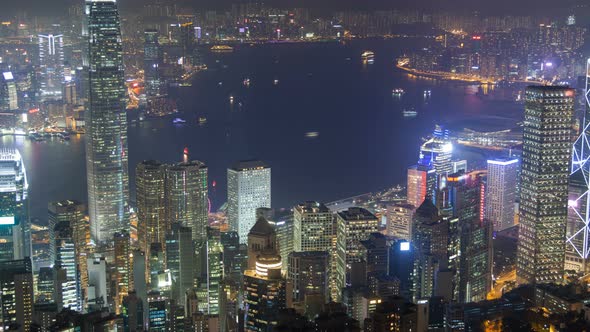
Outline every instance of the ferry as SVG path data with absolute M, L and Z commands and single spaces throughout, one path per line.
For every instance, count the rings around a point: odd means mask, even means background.
M 424 90 L 424 98 L 430 98 L 431 96 L 431 90 L 427 89 L 429 90 Z
M 401 97 L 404 93 L 405 95 L 405 90 L 401 88 L 397 88 L 392 90 L 392 95 L 397 97 Z
M 232 47 L 228 45 L 213 45 L 210 50 L 213 52 L 231 52 L 234 50 L 233 47 Z
M 274 79 L 273 83 L 274 85 L 278 85 L 279 84 L 279 80 L 278 79 Z
M 198 119 L 198 123 L 201 125 L 205 124 L 207 122 L 207 118 L 205 117 L 199 117 Z
M 174 118 L 173 120 L 173 124 L 182 124 L 186 123 L 186 120 L 179 118 Z
M 374 63 L 374 52 L 370 51 L 364 51 L 361 55 L 363 62 L 370 64 Z
M 234 98 L 235 97 L 231 96 L 229 98 L 230 103 L 233 103 L 234 102 Z
M 402 111 L 403 116 L 406 118 L 413 118 L 417 116 L 418 114 L 418 112 L 413 108 L 407 108 Z
M 308 138 L 315 138 L 319 136 L 319 132 L 307 132 L 306 134 L 305 132 L 305 137 Z
M 248 78 L 246 78 L 243 80 L 243 84 L 245 87 L 249 87 L 250 85 L 250 79 Z

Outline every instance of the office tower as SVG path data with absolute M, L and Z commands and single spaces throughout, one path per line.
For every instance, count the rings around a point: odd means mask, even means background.
M 169 227 L 166 214 L 166 166 L 157 161 L 151 160 L 142 162 L 136 166 L 136 192 L 138 227 L 138 239 L 141 250 L 148 253 L 151 243 L 160 243 L 165 248 L 165 236 Z
M 221 242 L 219 229 L 207 227 L 207 246 L 206 250 L 207 254 L 207 285 L 208 299 L 207 303 L 208 307 L 207 313 L 210 315 L 219 315 L 219 309 L 220 285 L 223 278 L 223 249 Z
M 126 332 L 139 331 L 144 329 L 144 313 L 143 300 L 136 295 L 138 294 L 134 291 L 131 291 L 123 300 L 122 311 L 124 330 Z
M 90 230 L 88 221 L 85 216 L 85 212 L 86 208 L 84 204 L 75 200 L 65 200 L 48 203 L 48 219 L 50 234 L 50 251 L 53 263 L 56 259 L 55 254 L 55 226 L 61 222 L 66 222 L 72 230 L 72 239 L 74 246 L 76 263 L 79 273 L 79 279 L 81 292 L 80 296 L 85 300 L 85 294 L 88 284 L 88 272 L 87 270 L 88 246 L 90 242 Z
M 143 311 L 144 330 L 147 324 L 148 318 L 148 311 L 145 309 L 149 307 L 148 306 L 147 298 L 148 290 L 146 279 L 146 262 L 145 253 L 139 250 L 134 250 L 132 254 L 133 254 L 132 266 L 133 266 L 132 273 L 133 271 L 133 287 L 132 291 L 134 291 L 138 297 L 142 300 L 144 310 Z
M 22 259 L 25 257 L 30 257 L 31 250 L 30 223 L 28 216 L 28 185 L 25 167 L 19 151 L 15 149 L 1 149 L 0 154 L 0 261 Z
M 186 300 L 186 292 L 193 287 L 195 277 L 194 264 L 194 254 L 192 238 L 192 232 L 190 228 L 182 226 L 178 223 L 174 223 L 167 236 L 166 245 L 166 254 L 167 266 L 172 276 L 172 293 L 171 298 L 175 300 L 179 303 L 184 303 Z
M 568 188 L 572 143 L 572 126 L 574 106 L 574 90 L 565 87 L 545 86 L 533 86 L 526 88 L 526 95 L 523 152 L 521 169 L 519 218 L 520 222 L 517 256 L 517 284 L 560 282 L 563 276 L 565 249 L 565 226 L 567 222 Z
M 453 146 L 449 136 L 449 131 L 437 124 L 432 135 L 426 142 L 424 142 L 420 149 L 420 153 L 419 164 L 424 165 L 431 165 L 434 169 L 438 177 L 439 176 L 443 176 L 453 171 L 452 156 Z
M 80 296 L 81 290 L 79 286 L 79 274 L 76 256 L 75 246 L 73 238 L 73 230 L 68 221 L 61 221 L 54 227 L 55 245 L 55 287 L 56 297 L 55 301 L 58 305 L 59 309 L 66 308 L 78 311 L 81 310 Z
M 168 326 L 167 322 L 169 310 L 170 303 L 168 298 L 157 291 L 152 291 L 148 293 L 148 321 L 149 331 L 160 332 L 166 332 Z
M 410 299 L 412 298 L 414 259 L 414 253 L 413 246 L 409 241 L 403 240 L 396 240 L 390 247 L 389 274 L 399 280 L 399 294 L 405 298 Z
M 587 211 L 590 206 L 590 179 L 587 177 L 590 172 L 590 164 L 588 161 L 590 129 L 590 103 L 587 98 L 590 90 L 590 58 L 587 62 L 587 68 L 585 92 L 585 107 L 581 123 L 582 127 L 573 147 L 572 160 L 572 166 L 569 184 L 568 213 L 568 220 L 566 232 L 566 248 L 565 269 L 578 271 L 585 275 L 590 272 L 589 258 L 590 250 L 590 213 Z
M 492 263 L 493 259 L 492 242 L 492 226 L 489 220 L 484 219 L 485 191 L 483 176 L 480 172 L 472 172 L 461 176 L 449 175 L 446 184 L 449 188 L 454 217 L 459 219 L 455 223 L 453 219 L 449 220 L 450 229 L 448 246 L 449 268 L 453 269 L 455 281 L 454 299 L 461 303 L 479 302 L 485 300 L 492 286 Z M 457 249 L 453 249 L 453 244 L 457 244 Z M 458 266 L 456 263 L 458 256 Z
M 357 271 L 353 271 L 357 264 L 355 263 L 360 263 L 362 250 L 360 241 L 368 239 L 371 233 L 378 232 L 378 219 L 374 215 L 364 208 L 352 207 L 347 210 L 336 213 L 337 241 L 336 285 L 339 293 L 343 288 L 351 286 L 352 277 Z
M 292 252 L 288 257 L 288 266 L 287 279 L 292 285 L 292 296 L 293 302 L 302 305 L 307 309 L 306 303 L 317 302 L 321 306 L 329 301 L 330 297 L 329 271 L 330 263 L 330 253 L 326 251 L 305 251 L 303 252 Z
M 38 303 L 48 303 L 53 302 L 54 294 L 55 290 L 54 283 L 54 272 L 52 267 L 41 267 L 38 273 L 37 280 L 37 289 L 35 293 L 35 301 Z
M 61 98 L 62 86 L 64 80 L 64 36 L 60 34 L 47 33 L 49 34 L 38 34 L 39 54 L 39 83 L 42 98 L 46 99 Z
M 487 165 L 488 175 L 487 175 L 485 216 L 488 221 L 492 222 L 494 231 L 500 231 L 514 225 L 516 192 L 518 165 L 518 159 L 499 159 L 495 160 L 488 160 Z
M 18 92 L 15 79 L 12 72 L 8 71 L 2 73 L 2 76 L 0 76 L 0 111 L 11 111 L 18 110 Z
M 95 258 L 88 258 L 88 291 L 87 298 L 89 311 L 96 310 L 101 310 L 104 308 L 108 307 L 107 296 L 108 292 L 107 285 L 106 258 L 102 257 Z
M 257 208 L 256 211 L 257 218 L 264 217 L 275 231 L 277 238 L 277 244 L 281 257 L 287 257 L 294 249 L 294 229 L 293 214 L 290 210 L 277 213 L 271 208 Z M 285 274 L 287 270 L 287 260 L 284 258 L 282 270 Z
M 247 252 L 248 260 L 247 269 L 255 269 L 256 263 L 257 255 L 261 253 L 263 249 L 268 248 L 278 251 L 276 233 L 274 229 L 264 217 L 259 217 L 257 221 L 248 234 L 247 239 Z
M 33 307 L 33 323 L 39 327 L 41 331 L 49 331 L 51 326 L 55 324 L 58 312 L 58 308 L 57 304 L 53 302 L 45 303 L 40 303 L 36 301 Z
M 240 246 L 238 237 L 237 232 L 227 231 L 229 232 L 221 232 L 220 237 L 221 244 L 223 248 L 223 261 L 225 273 L 226 275 L 230 275 L 233 268 L 234 259 L 239 253 Z
M 397 203 L 397 204 L 389 206 L 387 209 L 386 218 L 386 225 L 387 235 L 400 239 L 407 240 L 407 241 L 411 240 L 412 232 L 412 221 L 415 208 L 412 204 Z
M 158 243 L 152 243 L 150 247 L 149 256 L 148 255 L 149 260 L 147 265 L 149 266 L 149 284 L 151 290 L 159 290 L 160 287 L 159 282 L 159 276 L 164 273 L 166 260 L 165 262 L 163 247 Z
M 365 331 L 373 332 L 384 331 L 403 331 L 407 332 L 414 331 L 422 331 L 418 329 L 418 321 L 419 309 L 417 305 L 406 301 L 406 299 L 398 297 L 392 297 L 394 298 L 387 299 L 377 304 L 375 309 L 368 319 L 365 324 Z
M 261 221 L 265 221 L 266 227 L 273 233 L 275 232 L 262 217 L 249 234 L 256 234 L 256 236 L 248 238 L 248 243 L 249 253 L 256 254 L 255 263 L 255 267 L 249 267 L 244 273 L 244 296 L 245 316 L 244 331 L 250 332 L 271 330 L 273 325 L 277 324 L 279 310 L 286 308 L 287 298 L 286 280 L 282 277 L 281 272 L 282 261 L 275 244 L 272 240 L 273 237 L 268 234 L 267 241 L 260 242 L 261 236 L 257 235 L 258 231 L 256 226 L 261 226 Z M 260 249 L 255 253 L 249 250 L 252 248 Z M 249 242 L 254 239 L 254 243 Z
M 248 233 L 254 225 L 256 221 L 256 209 L 262 207 L 271 208 L 271 169 L 260 161 L 245 161 L 239 162 L 229 169 L 227 174 L 228 180 L 228 209 L 227 211 L 230 230 L 238 232 L 240 243 L 246 243 Z
M 121 311 L 121 306 L 124 298 L 129 293 L 132 280 L 130 277 L 132 265 L 129 233 L 124 231 L 114 233 L 114 262 L 116 273 L 116 289 L 117 293 L 115 297 L 115 310 L 118 315 Z
M 445 270 L 447 266 L 447 252 L 449 225 L 449 221 L 439 216 L 439 211 L 430 198 L 426 198 L 422 204 L 416 211 L 414 219 L 414 227 L 411 243 L 413 247 L 409 249 L 414 251 L 414 271 L 412 288 L 414 301 L 424 298 L 429 298 L 435 294 L 435 276 L 441 266 Z
M 334 217 L 331 211 L 322 203 L 308 201 L 300 204 L 295 207 L 293 211 L 294 217 L 294 251 L 322 251 L 331 252 L 332 244 L 335 237 L 334 230 Z
M 427 195 L 433 195 L 436 188 L 437 178 L 435 169 L 429 165 L 418 164 L 408 168 L 407 173 L 407 203 L 416 207 L 421 205 Z
M 159 71 L 159 67 L 161 62 L 161 53 L 158 39 L 159 35 L 158 30 L 148 29 L 144 31 L 144 64 L 145 86 L 145 93 L 148 99 L 161 94 L 161 90 L 162 84 Z
M 0 317 L 1 326 L 3 331 L 14 330 L 22 332 L 27 332 L 31 331 L 34 297 L 34 289 L 32 267 L 30 258 L 20 260 L 0 261 L 0 289 L 2 289 L 2 295 L 0 298 L 0 303 L 2 310 L 2 314 Z
M 467 160 L 458 160 L 453 162 L 452 163 L 453 167 L 452 168 L 452 173 L 457 173 L 462 171 L 462 172 L 466 173 L 467 171 Z
M 92 238 L 98 243 L 111 241 L 116 231 L 128 227 L 128 172 L 127 127 L 125 108 L 126 90 L 124 79 L 120 25 L 116 0 L 88 0 L 87 5 L 89 40 L 89 109 L 85 112 L 87 181 L 88 189 L 88 207 L 90 218 Z
M 188 66 L 193 64 L 192 58 L 194 47 L 195 41 L 194 24 L 191 22 L 187 22 L 180 24 L 180 42 L 182 49 L 182 61 L 183 65 L 187 65 Z
M 167 196 L 168 218 L 169 222 L 179 222 L 186 226 L 191 228 L 193 240 L 201 245 L 206 242 L 206 228 L 208 224 L 208 213 L 209 209 L 208 196 L 208 177 L 207 166 L 203 163 L 199 161 L 188 161 L 188 156 L 185 156 L 187 160 L 169 167 L 167 171 Z
M 368 239 L 360 241 L 361 245 L 361 260 L 363 263 L 363 268 L 364 272 L 361 277 L 370 290 L 371 294 L 378 295 L 379 285 L 385 281 L 385 277 L 389 274 L 389 246 L 391 245 L 391 241 L 384 235 L 380 233 L 371 233 L 368 238 Z

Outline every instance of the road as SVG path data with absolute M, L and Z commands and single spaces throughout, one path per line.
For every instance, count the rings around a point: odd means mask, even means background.
M 516 282 L 516 268 L 507 272 L 500 274 L 496 279 L 493 286 L 491 291 L 488 293 L 487 298 L 489 300 L 497 299 L 501 297 L 503 293 L 502 291 L 508 282 Z

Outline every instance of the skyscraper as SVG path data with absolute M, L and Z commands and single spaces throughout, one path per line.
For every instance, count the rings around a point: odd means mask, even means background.
M 208 308 L 207 313 L 210 315 L 219 315 L 219 299 L 221 290 L 220 285 L 223 278 L 223 248 L 221 244 L 220 231 L 217 229 L 207 227 L 207 246 L 206 250 L 207 254 L 207 276 Z
M 39 57 L 40 77 L 39 81 L 40 85 L 41 95 L 44 98 L 60 98 L 62 91 L 62 85 L 64 81 L 64 36 L 61 34 L 47 33 L 47 34 L 38 34 L 39 52 Z
M 0 76 L 0 111 L 12 111 L 18 109 L 18 95 L 16 83 L 12 72 L 8 71 L 2 73 L 2 76 Z
M 30 224 L 28 216 L 28 185 L 25 167 L 19 151 L 15 149 L 2 149 L 0 152 L 0 261 L 21 259 L 31 256 L 31 243 Z
M 360 241 L 367 240 L 371 233 L 378 232 L 378 219 L 374 215 L 364 208 L 352 207 L 347 210 L 336 213 L 337 241 L 336 286 L 339 293 L 342 289 L 351 285 L 351 276 L 354 263 L 360 263 L 362 256 L 362 246 Z
M 417 164 L 408 168 L 407 173 L 407 203 L 416 207 L 421 205 L 427 195 L 434 195 L 434 191 L 436 188 L 437 179 L 435 170 L 432 166 L 428 165 Z
M 160 243 L 165 247 L 165 236 L 169 226 L 166 213 L 166 166 L 157 161 L 144 161 L 137 165 L 136 170 L 136 195 L 138 222 L 138 239 L 141 250 L 145 252 L 149 252 L 150 245 L 155 242 Z
M 27 332 L 31 331 L 33 308 L 33 291 L 34 287 L 33 280 L 32 268 L 30 259 L 27 258 L 22 260 L 18 260 L 4 261 L 0 262 L 0 289 L 2 289 L 2 295 L 0 298 L 0 306 L 2 310 L 0 317 L 0 324 L 3 331 L 11 330 L 16 326 L 18 332 Z
M 485 214 L 488 221 L 492 222 L 494 230 L 499 231 L 514 225 L 516 189 L 517 183 L 518 159 L 499 159 L 497 160 L 487 160 L 487 167 L 488 173 L 487 178 L 485 208 Z
M 271 207 L 271 169 L 260 161 L 244 161 L 236 163 L 233 167 L 228 169 L 228 220 L 231 230 L 238 232 L 240 243 L 246 243 L 248 233 L 254 225 L 256 221 L 256 209 L 262 207 Z
M 68 221 L 60 221 L 54 228 L 55 246 L 55 291 L 56 293 L 55 300 L 58 304 L 58 309 L 67 308 L 78 311 L 81 310 L 80 295 L 81 291 L 79 281 L 79 272 L 76 257 L 75 245 L 73 238 L 73 229 Z
M 328 302 L 330 294 L 329 276 L 330 262 L 330 254 L 326 251 L 306 251 L 302 252 L 292 252 L 288 257 L 288 269 L 287 280 L 293 285 L 293 301 L 303 303 L 306 301 L 306 296 L 315 297 L 319 299 L 319 304 L 323 304 Z
M 180 222 L 184 226 L 191 228 L 193 241 L 202 244 L 206 242 L 206 228 L 208 224 L 208 174 L 207 167 L 203 162 L 197 161 L 188 161 L 188 156 L 186 161 L 169 167 L 167 171 L 167 198 L 168 218 L 169 222 Z
M 398 239 L 411 240 L 412 234 L 412 221 L 415 208 L 413 205 L 409 204 L 398 203 L 387 208 L 386 223 L 387 235 L 392 236 Z
M 333 242 L 335 238 L 334 216 L 330 210 L 322 203 L 309 201 L 300 204 L 295 207 L 293 211 L 294 217 L 294 251 L 322 251 L 331 252 Z
M 520 224 L 517 257 L 517 283 L 524 284 L 559 282 L 563 279 L 568 199 L 568 188 L 572 143 L 572 125 L 574 106 L 574 90 L 566 87 L 546 86 L 530 86 L 526 91 L 523 151 L 520 186 Z
M 419 164 L 424 165 L 431 165 L 435 170 L 437 176 L 443 176 L 453 171 L 452 155 L 453 147 L 449 137 L 449 131 L 437 124 L 432 135 L 426 142 L 424 142 L 420 149 L 420 157 Z
M 117 314 L 121 313 L 123 300 L 128 294 L 130 289 L 130 275 L 132 266 L 130 246 L 130 240 L 129 233 L 124 231 L 114 233 L 114 264 L 116 271 L 116 291 L 117 293 L 115 297 L 115 310 Z
M 85 112 L 86 140 L 86 156 L 89 212 L 92 236 L 97 243 L 111 241 L 115 232 L 127 226 L 128 220 L 128 173 L 127 128 L 125 108 L 126 93 L 124 78 L 119 14 L 115 0 L 87 0 L 90 63 L 89 72 L 89 110 Z
M 148 100 L 152 97 L 160 95 L 162 82 L 160 77 L 159 68 L 161 60 L 161 55 L 158 37 L 158 31 L 153 29 L 147 29 L 144 33 L 145 42 L 144 45 L 144 64 L 145 86 L 145 92 Z
M 166 245 L 166 253 L 167 267 L 170 271 L 172 278 L 172 293 L 171 298 L 175 299 L 179 303 L 184 303 L 186 299 L 186 292 L 193 287 L 195 277 L 194 264 L 194 252 L 192 242 L 192 233 L 190 228 L 181 226 L 179 223 L 174 223 L 171 228 L 167 236 Z

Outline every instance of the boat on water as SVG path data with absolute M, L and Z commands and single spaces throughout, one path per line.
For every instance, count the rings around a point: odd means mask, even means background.
M 405 118 L 413 118 L 417 116 L 418 114 L 418 112 L 413 108 L 407 108 L 403 110 L 402 113 Z
M 207 122 L 207 118 L 205 117 L 199 117 L 198 119 L 198 123 L 201 125 L 205 124 Z
M 210 50 L 213 52 L 231 52 L 235 49 L 231 46 L 227 45 L 213 45 Z
M 309 132 L 305 133 L 305 137 L 308 138 L 315 138 L 319 136 L 319 132 L 312 131 L 314 132 Z
M 278 85 L 279 84 L 279 80 L 278 79 L 274 79 L 273 83 L 274 85 Z
M 396 88 L 392 90 L 392 95 L 397 97 L 401 97 L 404 93 L 405 95 L 405 90 L 401 88 Z
M 431 97 L 431 93 L 432 93 L 430 89 L 426 89 L 428 90 L 424 90 L 424 94 L 423 92 L 424 98 L 428 98 Z
M 362 61 L 365 63 L 371 64 L 374 63 L 374 52 L 372 51 L 366 50 L 368 51 L 364 51 L 361 55 Z
M 243 85 L 246 87 L 249 87 L 251 82 L 249 78 L 245 78 L 243 81 Z
M 174 118 L 173 120 L 173 124 L 182 124 L 186 123 L 186 120 L 185 120 L 181 118 Z
M 230 103 L 233 103 L 234 102 L 234 98 L 235 97 L 231 96 L 229 98 Z

